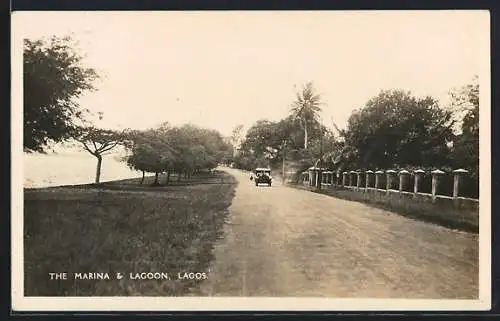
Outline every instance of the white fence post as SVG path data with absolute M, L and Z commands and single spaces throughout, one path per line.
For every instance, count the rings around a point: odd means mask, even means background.
M 403 169 L 399 173 L 399 192 L 402 192 L 406 186 L 406 181 L 408 177 L 409 172 L 408 171 Z
M 454 175 L 453 194 L 453 198 L 455 198 L 456 199 L 459 195 L 459 187 L 460 181 L 462 174 L 468 173 L 468 171 L 464 169 L 457 169 L 453 171 Z
M 432 199 L 435 200 L 437 195 L 437 190 L 439 182 L 439 176 L 443 174 L 444 174 L 444 172 L 438 169 L 435 170 L 431 172 L 432 176 Z
M 418 169 L 414 171 L 415 180 L 414 183 L 414 194 L 415 196 L 418 192 L 419 185 L 420 181 L 420 178 L 423 173 L 425 173 L 426 172 L 420 169 Z
M 392 180 L 393 176 L 391 176 L 397 172 L 393 170 L 387 170 L 386 173 L 386 191 L 388 195 L 390 188 L 391 190 Z
M 375 172 L 375 189 L 379 189 L 380 185 L 380 178 L 382 174 L 383 176 L 384 172 L 381 170 L 379 170 Z
M 353 174 L 355 174 L 355 172 L 354 171 L 350 171 L 349 174 L 349 186 L 353 187 L 354 186 L 353 183 Z
M 371 176 L 373 173 L 373 171 L 369 170 L 368 169 L 365 173 L 365 189 L 368 189 L 370 186 L 371 180 Z

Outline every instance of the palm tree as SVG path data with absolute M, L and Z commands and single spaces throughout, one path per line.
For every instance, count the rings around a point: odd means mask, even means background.
M 297 98 L 292 104 L 291 112 L 293 117 L 300 122 L 301 127 L 304 131 L 304 149 L 308 149 L 308 134 L 309 126 L 312 122 L 316 120 L 321 109 L 321 98 L 319 94 L 316 94 L 313 86 L 312 82 L 307 82 L 301 91 L 296 93 Z

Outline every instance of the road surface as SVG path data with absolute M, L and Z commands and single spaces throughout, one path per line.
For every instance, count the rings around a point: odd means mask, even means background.
M 249 179 L 249 174 L 233 169 L 223 169 L 236 177 L 239 183 L 231 207 L 223 237 L 215 247 L 215 258 L 209 274 L 209 279 L 202 285 L 202 295 L 217 296 L 306 296 L 348 298 L 373 298 L 476 299 L 478 295 L 478 235 L 452 230 L 435 225 L 407 218 L 360 203 L 338 199 L 324 195 L 282 186 L 278 182 L 271 187 L 256 187 Z

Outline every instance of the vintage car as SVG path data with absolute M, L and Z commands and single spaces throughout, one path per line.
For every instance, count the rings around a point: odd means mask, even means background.
M 256 168 L 254 172 L 254 177 L 253 179 L 257 187 L 260 184 L 266 184 L 271 187 L 272 183 L 271 170 L 268 168 Z

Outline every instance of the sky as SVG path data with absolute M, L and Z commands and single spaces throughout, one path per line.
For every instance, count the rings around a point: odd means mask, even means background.
M 417 96 L 431 95 L 445 103 L 450 89 L 469 83 L 474 75 L 482 76 L 485 58 L 489 58 L 489 17 L 487 11 L 392 11 L 340 12 L 328 11 L 306 12 L 181 12 L 16 12 L 12 17 L 13 31 L 17 39 L 72 35 L 78 42 L 78 49 L 86 55 L 84 65 L 97 69 L 103 78 L 96 84 L 99 90 L 85 95 L 80 100 L 81 107 L 104 113 L 104 119 L 97 125 L 110 128 L 150 128 L 167 121 L 174 125 L 190 123 L 219 130 L 224 135 L 229 135 L 236 125 L 242 124 L 247 128 L 259 119 L 278 120 L 288 114 L 297 89 L 311 80 L 325 104 L 320 118 L 324 125 L 331 126 L 333 120 L 339 127 L 345 127 L 350 114 L 382 90 L 398 88 L 410 91 Z

